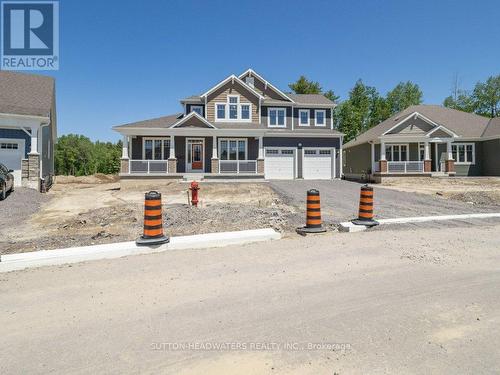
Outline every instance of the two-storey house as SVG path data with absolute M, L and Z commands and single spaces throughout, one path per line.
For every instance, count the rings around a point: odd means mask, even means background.
M 112 127 L 123 136 L 123 150 L 120 175 L 122 179 L 134 179 L 170 177 L 179 178 L 187 174 L 199 173 L 199 178 L 237 177 L 243 178 L 290 179 L 300 178 L 309 179 L 330 179 L 340 177 L 342 173 L 342 134 L 335 129 L 332 114 L 335 104 L 323 95 L 297 94 L 284 93 L 250 68 L 239 76 L 231 75 L 199 95 L 193 96 L 180 100 L 184 112 L 158 118 Z

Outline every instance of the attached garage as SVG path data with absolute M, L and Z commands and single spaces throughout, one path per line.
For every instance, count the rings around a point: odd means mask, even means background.
M 22 182 L 21 175 L 21 168 L 22 160 L 24 156 L 25 144 L 25 140 L 19 139 L 0 139 L 0 163 L 4 164 L 8 169 L 13 169 L 14 181 L 15 186 L 21 186 Z
M 264 170 L 266 179 L 294 179 L 297 175 L 297 148 L 288 148 L 270 147 L 265 149 L 265 155 Z
M 331 179 L 335 177 L 336 171 L 335 148 L 303 148 L 302 175 L 304 179 Z

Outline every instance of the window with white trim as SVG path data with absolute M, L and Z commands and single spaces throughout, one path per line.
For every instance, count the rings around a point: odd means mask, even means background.
M 286 109 L 284 108 L 268 108 L 268 127 L 282 127 L 282 128 L 286 127 Z
M 452 143 L 452 151 L 453 159 L 455 160 L 455 164 L 475 164 L 475 143 Z
M 160 138 L 143 138 L 143 160 L 168 160 L 170 153 L 170 139 Z
M 220 138 L 219 141 L 219 154 L 220 160 L 247 160 L 247 139 L 240 139 Z
M 228 95 L 226 103 L 215 103 L 215 121 L 220 122 L 251 122 L 252 103 L 241 103 L 240 96 L 238 95 Z
M 195 112 L 199 114 L 201 116 L 203 116 L 203 106 L 199 105 L 192 105 L 191 108 L 191 112 Z
M 315 110 L 315 126 L 318 126 L 322 127 L 326 126 L 326 111 L 324 110 Z
M 409 161 L 408 144 L 390 144 L 392 145 L 387 145 L 385 146 L 386 158 L 387 161 Z
M 419 143 L 419 161 L 424 161 L 425 159 L 425 143 Z
M 310 111 L 305 109 L 299 109 L 299 126 L 309 126 L 310 124 Z

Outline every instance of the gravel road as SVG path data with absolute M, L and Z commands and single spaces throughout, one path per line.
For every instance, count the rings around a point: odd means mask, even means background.
M 319 189 L 321 195 L 322 213 L 326 220 L 337 222 L 349 220 L 357 216 L 361 184 L 353 182 L 341 180 L 328 181 L 324 180 L 313 181 L 303 180 L 293 181 L 273 181 L 269 184 L 281 197 L 286 203 L 294 205 L 299 209 L 305 210 L 306 191 L 313 188 Z M 458 201 L 450 200 L 425 194 L 410 193 L 387 189 L 374 185 L 375 206 L 374 213 L 379 218 L 388 218 L 422 216 L 471 213 L 478 212 L 498 212 L 498 206 L 474 205 Z
M 0 231 L 4 229 L 14 228 L 18 225 L 23 223 L 30 218 L 32 214 L 36 213 L 40 208 L 41 204 L 50 200 L 51 198 L 45 194 L 41 194 L 35 190 L 21 187 L 17 187 L 14 192 L 9 195 L 6 200 L 0 202 Z
M 500 366 L 500 300 L 499 296 L 500 226 L 461 228 L 443 228 L 311 236 L 245 246 L 203 250 L 185 250 L 0 274 L 1 313 L 0 374 L 55 373 L 107 373 L 218 374 L 479 374 L 494 373 Z M 170 344 L 204 343 L 241 345 L 239 349 L 227 345 L 223 351 L 175 347 Z M 308 343 L 318 344 L 311 351 Z M 287 342 L 295 345 L 284 348 Z

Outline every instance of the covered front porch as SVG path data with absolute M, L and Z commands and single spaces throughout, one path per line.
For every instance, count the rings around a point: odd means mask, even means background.
M 180 135 L 172 134 L 167 136 L 133 135 L 125 135 L 123 139 L 123 146 L 121 162 L 121 177 L 128 177 L 153 176 L 178 178 L 189 174 L 197 174 L 201 176 L 228 176 L 251 177 L 264 176 L 264 164 L 263 136 L 237 136 L 233 134 L 223 135 Z
M 424 142 L 400 143 L 388 143 L 382 142 L 379 144 L 371 143 L 372 161 L 372 170 L 374 174 L 379 173 L 409 174 L 440 173 L 454 174 L 454 160 L 451 142 L 437 142 L 428 141 Z M 385 150 L 382 154 L 379 150 Z

